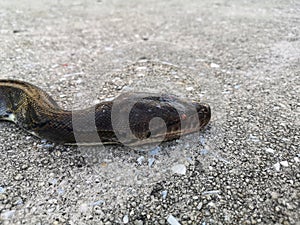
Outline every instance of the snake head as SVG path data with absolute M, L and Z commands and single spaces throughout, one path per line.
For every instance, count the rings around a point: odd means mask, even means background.
M 130 93 L 117 98 L 114 102 L 114 106 L 117 105 L 112 116 L 112 122 L 115 123 L 114 130 L 116 131 L 120 131 L 123 141 L 132 143 L 142 140 L 141 145 L 146 142 L 151 143 L 165 141 L 180 138 L 182 135 L 198 131 L 208 124 L 211 117 L 211 111 L 208 104 L 193 102 L 184 100 L 172 95 L 144 93 Z M 123 122 L 128 120 L 130 129 L 124 129 L 128 125 Z M 130 137 L 130 132 L 139 140 L 131 141 L 135 138 Z

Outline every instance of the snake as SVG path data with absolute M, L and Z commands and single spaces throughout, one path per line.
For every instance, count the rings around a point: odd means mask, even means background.
M 29 133 L 41 139 L 44 139 L 57 144 L 68 145 L 84 145 L 101 143 L 104 144 L 122 144 L 135 145 L 169 141 L 180 138 L 181 136 L 199 131 L 209 123 L 211 116 L 210 106 L 206 103 L 185 100 L 170 94 L 147 93 L 131 92 L 124 93 L 110 101 L 103 101 L 93 106 L 82 109 L 67 110 L 60 107 L 56 101 L 48 94 L 43 90 L 35 85 L 21 80 L 5 79 L 0 79 L 0 121 L 8 121 L 12 122 Z

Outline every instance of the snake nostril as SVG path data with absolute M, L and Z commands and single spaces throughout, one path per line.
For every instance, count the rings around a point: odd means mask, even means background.
M 194 107 L 195 106 L 198 113 L 210 114 L 211 112 L 210 106 L 209 105 L 205 103 L 200 103 L 202 104 L 198 103 L 193 103 Z
M 207 104 L 205 104 L 204 107 L 204 112 L 210 115 L 211 114 L 211 110 L 209 105 Z
M 146 135 L 146 138 L 150 138 L 151 134 L 151 131 L 148 131 Z
M 204 124 L 204 125 L 210 120 L 211 116 L 211 110 L 209 105 L 205 103 L 193 103 L 196 109 L 198 114 L 198 118 L 201 122 L 201 126 L 203 125 L 202 123 L 202 122 L 206 121 Z

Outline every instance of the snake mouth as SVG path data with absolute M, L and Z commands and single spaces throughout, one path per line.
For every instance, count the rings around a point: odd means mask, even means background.
M 191 110 L 186 113 L 182 114 L 180 119 L 177 124 L 171 127 L 170 131 L 166 133 L 166 139 L 164 140 L 170 140 L 174 139 L 179 138 L 184 135 L 197 132 L 204 128 L 209 122 L 211 118 L 211 110 L 210 106 L 206 103 L 191 102 Z
M 203 103 L 193 102 L 192 103 L 193 108 L 189 114 L 186 118 L 181 116 L 181 120 L 179 121 L 180 125 L 178 126 L 181 128 L 172 130 L 169 135 L 167 133 L 167 136 L 172 137 L 172 135 L 177 136 L 177 137 L 192 133 L 197 132 L 204 128 L 209 122 L 211 118 L 211 111 L 210 107 L 207 103 Z

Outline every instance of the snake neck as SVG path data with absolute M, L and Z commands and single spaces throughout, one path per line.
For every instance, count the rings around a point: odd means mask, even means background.
M 41 138 L 48 138 L 50 130 L 55 130 L 53 139 L 61 137 L 66 134 L 61 134 L 60 127 L 58 127 L 55 121 L 60 121 L 61 126 L 64 126 L 64 133 L 68 133 L 70 141 L 74 140 L 72 132 L 72 112 L 61 109 L 53 99 L 45 92 L 41 89 L 28 83 L 20 81 L 6 80 L 0 80 L 0 120 L 10 121 L 16 124 L 30 133 Z

